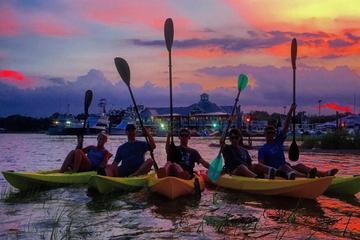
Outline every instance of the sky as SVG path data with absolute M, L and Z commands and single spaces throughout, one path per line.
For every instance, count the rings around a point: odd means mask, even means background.
M 128 90 L 116 70 L 113 58 L 120 57 L 126 59 L 131 69 L 131 84 L 137 103 L 150 107 L 163 107 L 169 105 L 168 57 L 164 41 L 164 23 L 167 18 L 172 18 L 174 23 L 174 42 L 172 50 L 174 106 L 187 106 L 198 101 L 200 93 L 207 92 L 211 101 L 221 105 L 232 105 L 237 91 L 236 87 L 238 75 L 242 73 L 249 75 L 249 85 L 240 96 L 240 103 L 244 111 L 264 110 L 270 112 L 283 112 L 284 107 L 292 104 L 292 72 L 290 56 L 291 39 L 296 38 L 298 43 L 296 78 L 296 99 L 299 111 L 306 111 L 309 115 L 318 113 L 318 101 L 321 100 L 321 110 L 323 114 L 334 114 L 336 109 L 347 109 L 356 113 L 360 113 L 360 2 L 356 0 L 333 0 L 321 1 L 299 0 L 196 0 L 127 0 L 54 0 L 50 1 L 34 0 L 6 0 L 0 2 L 0 116 L 19 114 L 31 116 L 48 116 L 55 112 L 66 112 L 69 104 L 71 113 L 82 112 L 85 91 L 90 88 L 94 93 L 94 99 L 89 111 L 97 114 L 99 98 L 107 98 L 108 108 L 123 108 L 131 104 Z

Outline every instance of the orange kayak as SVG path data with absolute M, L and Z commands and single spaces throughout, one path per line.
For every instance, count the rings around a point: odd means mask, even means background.
M 149 177 L 148 184 L 150 191 L 155 192 L 166 197 L 170 199 L 175 199 L 179 197 L 195 193 L 195 180 L 197 177 L 199 185 L 199 191 L 203 191 L 205 186 L 204 181 L 201 176 L 197 176 L 190 180 L 185 180 L 180 178 L 174 177 L 169 177 L 159 178 L 155 175 L 153 175 Z

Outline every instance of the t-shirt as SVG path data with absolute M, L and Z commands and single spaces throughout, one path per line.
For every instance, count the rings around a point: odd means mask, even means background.
M 186 147 L 177 146 L 176 148 L 180 154 L 180 158 L 177 162 L 181 167 L 191 175 L 193 175 L 193 169 L 195 165 L 195 163 L 199 164 L 200 162 L 201 157 L 198 151 L 194 149 L 188 147 L 184 148 Z
M 276 137 L 274 143 L 270 144 L 266 143 L 259 149 L 258 154 L 258 158 L 259 162 L 261 162 L 266 165 L 277 169 L 282 166 L 285 162 L 285 157 L 284 153 L 283 144 L 287 136 L 280 133 Z
M 222 151 L 225 163 L 224 168 L 226 172 L 230 173 L 237 167 L 242 164 L 247 166 L 251 165 L 252 160 L 247 150 L 244 148 L 240 146 L 238 148 L 231 145 L 225 145 Z
M 92 169 L 95 170 L 99 168 L 104 159 L 108 159 L 111 154 L 109 151 L 104 148 L 100 149 L 98 147 L 94 146 L 89 146 L 83 149 L 83 150 L 87 155 L 87 156 L 91 163 Z
M 121 161 L 121 164 L 119 168 L 120 171 L 121 169 L 121 176 L 128 176 L 137 171 L 144 162 L 145 161 L 144 156 L 147 151 L 150 150 L 146 142 L 142 141 L 137 141 L 136 139 L 136 141 L 132 143 L 128 142 L 125 143 L 120 146 L 119 147 L 116 154 L 114 161 L 119 164 Z

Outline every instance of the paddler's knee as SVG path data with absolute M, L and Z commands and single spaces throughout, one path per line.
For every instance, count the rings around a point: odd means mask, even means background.
M 145 162 L 145 164 L 148 165 L 152 166 L 154 164 L 154 160 L 151 158 L 147 159 Z

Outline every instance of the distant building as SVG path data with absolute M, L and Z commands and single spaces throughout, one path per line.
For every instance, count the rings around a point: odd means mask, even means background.
M 219 106 L 209 100 L 209 95 L 205 93 L 200 95 L 200 101 L 191 105 L 187 107 L 173 107 L 173 118 L 174 130 L 179 129 L 184 127 L 197 130 L 197 131 L 206 129 L 210 129 L 214 131 L 219 131 L 221 132 L 226 125 L 232 109 L 232 106 Z M 160 108 L 146 108 L 141 112 L 141 116 L 143 120 L 145 125 L 151 126 L 154 128 L 159 128 L 160 131 L 168 129 L 170 122 L 170 108 L 166 107 Z M 238 117 L 241 121 L 241 115 L 238 109 L 237 113 Z M 237 121 L 233 124 L 236 125 Z

